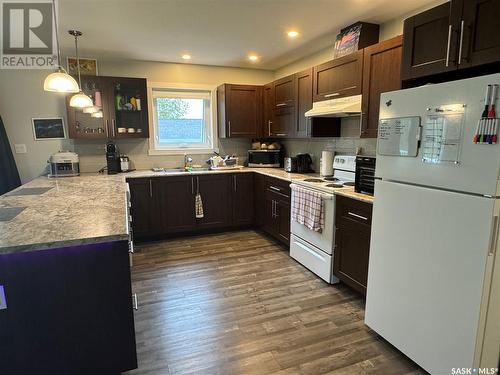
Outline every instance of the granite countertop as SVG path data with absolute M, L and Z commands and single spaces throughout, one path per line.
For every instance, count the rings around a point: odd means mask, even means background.
M 81 176 L 52 179 L 40 177 L 0 197 L 0 254 L 31 251 L 52 248 L 128 239 L 129 235 L 126 220 L 126 187 L 125 180 L 129 178 L 152 177 L 223 173 L 244 173 L 255 172 L 289 181 L 300 180 L 317 175 L 308 174 L 288 173 L 281 169 L 273 168 L 244 168 L 239 170 L 176 172 L 154 172 L 150 170 L 135 171 L 116 175 L 82 174 Z M 352 187 L 337 189 L 334 193 L 371 203 L 374 198 L 364 194 L 355 193 Z M 10 216 L 18 214 L 13 218 L 8 220 Z M 36 195 L 22 193 L 38 193 Z M 2 212 L 6 219 L 2 220 Z

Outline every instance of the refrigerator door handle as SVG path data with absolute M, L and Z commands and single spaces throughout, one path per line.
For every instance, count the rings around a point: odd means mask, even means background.
M 491 241 L 489 249 L 489 255 L 491 256 L 495 254 L 496 252 L 497 243 L 498 239 L 499 223 L 499 216 L 494 216 L 493 221 L 493 229 L 491 237 Z

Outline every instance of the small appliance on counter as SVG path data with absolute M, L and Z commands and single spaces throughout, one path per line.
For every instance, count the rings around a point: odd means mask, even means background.
M 257 150 L 248 150 L 248 167 L 268 167 L 279 168 L 282 164 L 282 151 L 279 149 L 261 149 Z
M 285 157 L 284 160 L 284 170 L 289 173 L 292 173 L 297 172 L 297 158 L 295 157 Z
M 106 151 L 107 169 L 107 173 L 110 174 L 116 174 L 121 172 L 121 164 L 120 155 L 116 146 L 112 141 L 108 141 L 106 145 Z
M 121 172 L 126 172 L 131 170 L 130 166 L 130 160 L 128 156 L 126 155 L 121 155 L 120 158 L 120 168 Z
M 310 155 L 311 154 L 305 153 L 303 154 L 298 154 L 296 155 L 297 161 L 297 172 L 300 173 L 310 173 L 315 171 L 312 167 L 312 159 Z
M 57 177 L 64 177 L 77 176 L 80 174 L 79 165 L 79 157 L 76 153 L 68 151 L 60 151 L 50 156 L 48 162 L 50 165 L 50 172 L 48 177 L 52 178 Z
M 355 191 L 359 193 L 363 193 L 371 195 L 374 195 L 375 173 L 376 157 L 372 156 L 357 156 L 356 159 L 355 186 Z

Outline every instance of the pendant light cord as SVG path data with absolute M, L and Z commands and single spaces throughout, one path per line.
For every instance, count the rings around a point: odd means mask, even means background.
M 56 39 L 57 53 L 58 65 L 59 69 L 61 69 L 66 72 L 66 71 L 61 65 L 61 57 L 58 32 L 58 25 L 57 20 L 56 9 L 55 0 L 52 0 L 53 10 L 53 18 L 55 25 L 55 33 Z
M 78 41 L 77 43 L 78 38 L 78 34 L 76 32 L 74 36 L 75 38 L 75 45 L 76 55 L 77 69 L 79 84 L 80 90 L 81 88 L 81 76 L 79 60 L 78 47 Z

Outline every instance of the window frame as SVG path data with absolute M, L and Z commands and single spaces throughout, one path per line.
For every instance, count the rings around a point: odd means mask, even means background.
M 150 133 L 148 154 L 153 155 L 207 154 L 211 154 L 218 149 L 217 124 L 217 97 L 216 86 L 211 85 L 193 84 L 178 83 L 158 82 L 148 82 L 147 89 L 148 95 L 149 117 L 149 125 Z M 185 147 L 159 147 L 157 140 L 158 134 L 158 130 L 155 123 L 156 109 L 154 103 L 154 97 L 153 90 L 172 91 L 178 90 L 193 91 L 204 91 L 209 92 L 210 102 L 210 107 L 208 111 L 209 115 L 210 125 L 206 128 L 207 132 L 207 137 L 210 143 L 209 147 L 193 147 L 189 146 Z

